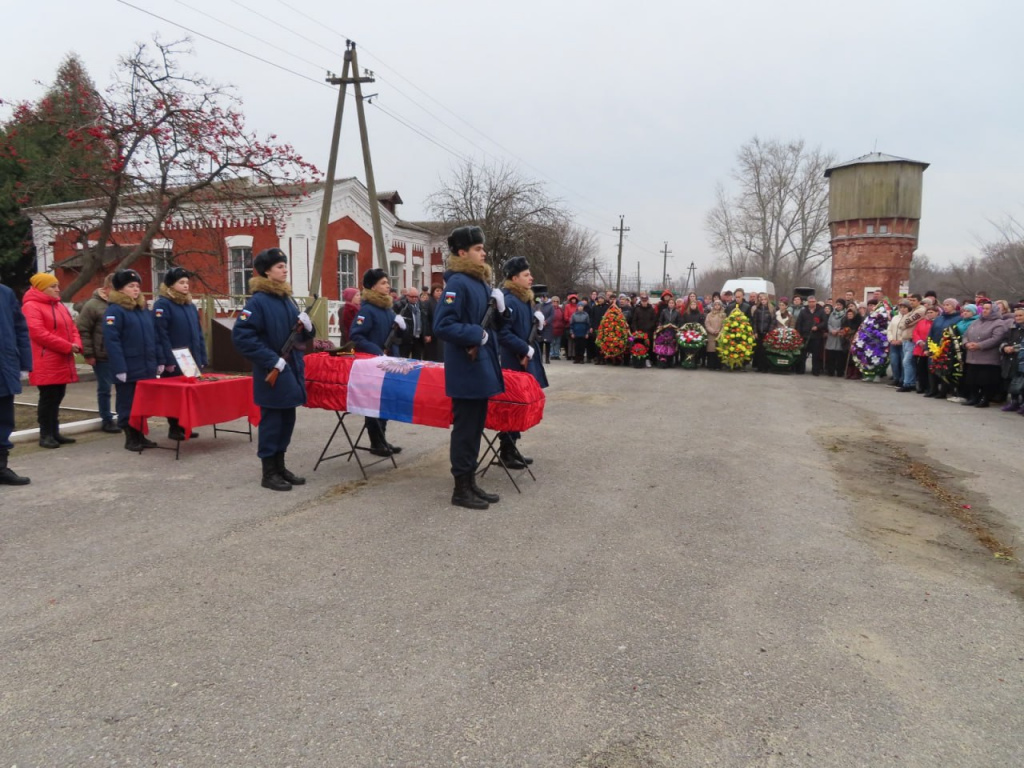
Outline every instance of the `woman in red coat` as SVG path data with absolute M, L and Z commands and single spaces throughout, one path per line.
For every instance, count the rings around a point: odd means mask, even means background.
M 60 435 L 58 414 L 60 405 L 65 395 L 67 384 L 78 381 L 77 369 L 74 354 L 81 351 L 81 338 L 72 317 L 60 300 L 59 282 L 52 274 L 38 273 L 30 279 L 31 286 L 23 297 L 23 308 L 32 348 L 33 368 L 28 382 L 39 389 L 37 416 L 40 432 L 39 445 L 45 448 L 58 448 L 61 444 L 74 443 L 74 439 Z

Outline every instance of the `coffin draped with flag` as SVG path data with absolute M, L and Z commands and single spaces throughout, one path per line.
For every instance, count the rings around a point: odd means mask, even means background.
M 441 363 L 371 355 L 335 356 L 325 353 L 316 353 L 304 357 L 307 392 L 307 407 L 324 409 L 446 429 L 452 425 L 452 405 L 445 392 L 444 367 Z M 537 381 L 527 372 L 503 371 L 506 392 L 490 397 L 485 428 L 497 431 L 526 431 L 542 421 L 545 397 Z

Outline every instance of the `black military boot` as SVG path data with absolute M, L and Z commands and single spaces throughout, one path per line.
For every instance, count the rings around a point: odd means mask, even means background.
M 393 455 L 385 440 L 379 421 L 375 419 L 367 419 L 366 428 L 370 441 L 370 453 L 377 456 L 388 457 Z
M 0 453 L 0 485 L 13 485 L 15 486 L 26 485 L 30 483 L 30 479 L 26 477 L 20 476 L 8 467 L 8 453 L 4 451 Z
M 269 457 L 262 458 L 262 479 L 261 486 L 276 491 L 290 491 L 293 486 L 283 478 L 278 467 L 277 455 Z
M 506 468 L 512 470 L 520 470 L 525 469 L 527 465 L 522 461 L 514 445 L 505 444 L 501 446 L 499 453 L 501 461 Z
M 474 473 L 469 474 L 455 477 L 455 485 L 451 501 L 453 505 L 460 506 L 465 508 L 483 510 L 489 508 L 489 504 L 473 492 Z
M 177 441 L 181 441 L 186 439 L 185 432 L 176 418 L 168 418 L 168 438 Z M 188 436 L 189 439 L 195 439 L 199 437 L 198 432 L 191 431 Z
M 285 453 L 281 452 L 276 455 L 277 466 L 280 476 L 287 482 L 292 485 L 304 485 L 306 482 L 305 478 L 296 475 L 286 468 L 285 463 Z
M 493 504 L 499 502 L 500 498 L 499 494 L 488 493 L 477 485 L 475 472 L 469 475 L 470 481 L 470 486 L 472 491 L 476 496 L 489 504 Z
M 386 434 L 387 425 L 386 422 L 381 422 L 381 433 L 384 443 L 391 452 L 391 453 L 396 455 L 402 452 L 402 448 L 391 444 L 387 441 Z
M 140 449 L 158 448 L 158 444 L 155 442 L 147 438 L 141 430 L 134 430 Z
M 141 453 L 142 447 L 138 439 L 138 433 L 132 427 L 125 427 L 123 431 L 125 435 L 125 449 L 131 451 Z

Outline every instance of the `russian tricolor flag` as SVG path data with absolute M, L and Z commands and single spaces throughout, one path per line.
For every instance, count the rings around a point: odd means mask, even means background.
M 444 397 L 443 364 L 383 356 L 353 360 L 348 380 L 347 410 L 354 414 L 409 423 L 448 427 L 451 422 L 451 401 Z

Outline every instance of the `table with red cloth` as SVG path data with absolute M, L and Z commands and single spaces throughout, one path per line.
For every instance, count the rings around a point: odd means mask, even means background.
M 324 460 L 341 457 L 356 458 L 364 477 L 366 473 L 357 453 L 361 432 L 353 442 L 343 421 L 349 413 L 365 416 L 449 429 L 453 421 L 451 400 L 445 393 L 444 366 L 440 363 L 362 354 L 332 355 L 328 353 L 315 353 L 304 357 L 308 407 L 334 411 L 338 416 L 338 422 L 322 452 L 317 467 Z M 525 432 L 542 421 L 546 395 L 530 373 L 505 370 L 503 374 L 506 392 L 490 398 L 485 429 L 501 432 Z M 349 443 L 349 451 L 332 456 L 325 455 L 340 427 Z
M 129 422 L 132 427 L 148 434 L 148 417 L 154 416 L 178 419 L 187 440 L 193 428 L 233 421 L 240 418 L 247 418 L 250 425 L 257 426 L 260 421 L 260 408 L 253 403 L 252 379 L 248 376 L 230 376 L 204 375 L 201 380 L 182 376 L 141 380 L 137 382 L 134 400 Z

